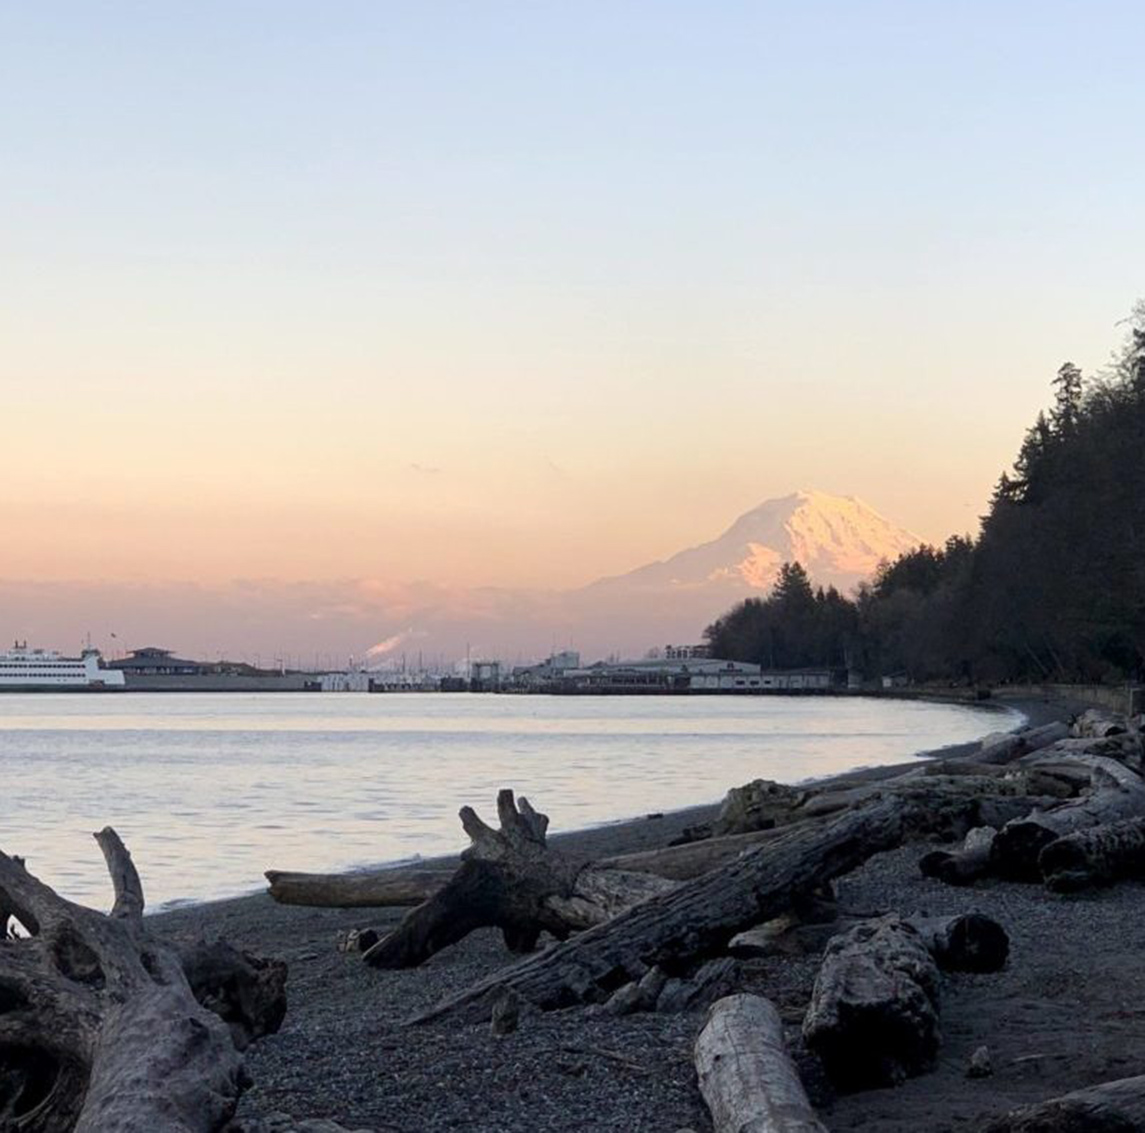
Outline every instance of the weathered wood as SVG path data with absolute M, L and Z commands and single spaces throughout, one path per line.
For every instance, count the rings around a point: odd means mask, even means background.
M 533 810 L 525 797 L 516 802 L 512 791 L 502 790 L 498 797 L 499 830 L 487 826 L 469 806 L 461 810 L 462 823 L 473 844 L 461 854 L 462 864 L 447 884 L 403 918 L 402 922 L 363 954 L 368 965 L 384 968 L 413 967 L 480 927 L 499 926 L 510 951 L 531 952 L 543 930 L 563 940 L 571 933 L 603 922 L 651 896 L 674 887 L 675 883 L 646 874 L 598 869 L 547 845 L 548 817 Z
M 1049 889 L 1058 892 L 1072 892 L 1125 879 L 1140 879 L 1145 877 L 1145 815 L 1088 828 L 1062 837 L 1046 845 L 1039 855 L 1038 866 Z
M 800 824 L 780 831 L 776 837 L 705 875 L 631 909 L 612 920 L 501 971 L 417 1017 L 416 1022 L 448 1017 L 472 1021 L 487 1020 L 492 999 L 510 987 L 524 1000 L 546 1010 L 579 1003 L 604 1001 L 620 985 L 638 979 L 655 964 L 674 974 L 685 974 L 706 959 L 721 954 L 734 934 L 790 909 L 795 898 L 858 866 L 874 853 L 895 847 L 901 841 L 907 815 L 918 803 L 890 796 L 870 802 L 823 824 Z
M 600 868 L 649 873 L 672 880 L 690 880 L 724 864 L 751 848 L 770 841 L 781 833 L 780 829 L 772 828 L 767 830 L 727 836 L 603 858 L 594 863 Z
M 397 867 L 388 869 L 339 874 L 322 874 L 271 870 L 264 873 L 269 883 L 268 892 L 280 904 L 320 907 L 354 908 L 415 906 L 427 900 L 447 883 L 455 872 L 455 868 Z
M 991 866 L 991 850 L 997 830 L 992 827 L 976 827 L 968 832 L 961 845 L 951 850 L 935 850 L 925 855 L 918 863 L 923 876 L 932 877 L 953 885 L 966 885 L 988 874 Z
M 1126 733 L 1129 729 L 1128 723 L 1123 716 L 1105 709 L 1093 708 L 1085 711 L 1075 720 L 1072 729 L 1072 734 L 1081 738 L 1102 738 Z
M 1145 1129 L 1145 1075 L 1108 1082 L 1079 1090 L 1042 1102 L 1021 1107 L 989 1122 L 983 1128 L 983 1133 L 1133 1133 Z
M 281 960 L 261 958 L 236 949 L 222 940 L 178 947 L 178 954 L 184 974 L 197 1001 L 228 1024 L 235 1047 L 241 1051 L 265 1035 L 277 1033 L 284 1019 L 287 1005 L 285 990 L 288 966 Z
M 991 867 L 998 875 L 1017 880 L 1040 880 L 1039 855 L 1044 848 L 1057 839 L 1084 829 L 1145 814 L 1145 779 L 1119 762 L 1106 756 L 1072 756 L 1072 760 L 1088 769 L 1092 789 L 1085 795 L 1043 810 L 1037 809 L 1022 818 L 1012 820 L 1000 830 L 992 845 Z
M 806 798 L 806 792 L 770 780 L 756 779 L 742 786 L 731 788 L 726 794 L 717 817 L 712 826 L 713 836 L 721 836 L 766 830 L 790 821 L 792 812 Z
M 656 999 L 654 1009 L 657 1013 L 674 1014 L 708 1007 L 712 1002 L 734 990 L 739 982 L 739 969 L 736 960 L 726 956 L 705 962 L 693 975 L 685 979 L 668 978 Z
M 827 1133 L 811 1106 L 796 1069 L 788 1053 L 779 1014 L 768 1000 L 752 995 L 741 994 L 723 998 L 711 1006 L 693 1051 L 700 1091 L 711 1114 L 714 1133 Z
M 1043 749 L 1069 736 L 1071 731 L 1069 725 L 1063 722 L 1052 722 L 1045 725 L 999 736 L 988 737 L 989 742 L 984 742 L 981 748 L 973 757 L 978 762 L 990 764 L 1006 764 L 1021 756 Z
M 938 1009 L 940 981 L 939 970 L 921 934 L 901 917 L 892 915 L 863 923 L 833 939 L 827 947 L 802 1028 L 807 1046 L 818 1054 L 832 1082 L 841 1090 L 855 1090 L 895 1084 L 930 1067 L 939 1047 Z
M 418 906 L 441 890 L 456 873 L 456 866 L 438 867 L 417 866 L 389 868 L 340 874 L 324 874 L 270 870 L 266 872 L 270 897 L 283 904 L 317 907 L 356 908 Z M 606 857 L 593 863 L 595 869 L 651 874 L 671 880 L 689 880 L 737 856 L 748 848 L 773 837 L 776 831 L 768 830 L 723 837 Z
M 108 863 L 116 894 L 111 916 L 68 903 L 35 878 L 17 860 L 0 853 L 0 911 L 16 916 L 31 936 L 0 944 L 0 1128 L 27 1133 L 74 1129 L 80 1133 L 154 1133 L 217 1133 L 232 1115 L 242 1087 L 241 1059 L 224 1021 L 196 1001 L 175 950 L 150 934 L 142 920 L 143 894 L 135 868 L 115 832 L 107 828 L 97 836 Z

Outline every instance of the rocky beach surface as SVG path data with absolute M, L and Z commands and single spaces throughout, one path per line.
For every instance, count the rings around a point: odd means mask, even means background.
M 281 906 L 262 894 L 171 911 L 149 918 L 153 928 L 179 938 L 222 937 L 241 949 L 287 961 L 289 1010 L 280 1032 L 252 1045 L 245 1057 L 254 1084 L 240 1102 L 239 1113 L 285 1112 L 296 1118 L 328 1118 L 350 1128 L 381 1130 L 710 1130 L 710 1117 L 698 1090 L 692 1054 L 703 1011 L 615 1015 L 580 1007 L 548 1012 L 525 1011 L 515 1032 L 495 1037 L 487 1024 L 468 1025 L 452 1020 L 407 1026 L 408 1019 L 514 961 L 496 930 L 481 929 L 414 969 L 379 971 L 335 947 L 341 934 L 368 926 L 385 931 L 402 919 L 404 909 L 324 909 Z M 1145 885 L 1131 881 L 1073 896 L 1056 895 L 1041 885 L 989 879 L 958 889 L 921 875 L 917 864 L 929 845 L 911 842 L 875 857 L 835 882 L 840 916 L 983 912 L 1003 925 L 1010 938 L 1010 961 L 996 974 L 944 974 L 941 995 L 941 1049 L 933 1070 L 893 1087 L 837 1095 L 802 1043 L 799 1028 L 822 957 L 822 945 L 787 947 L 739 963 L 735 990 L 758 993 L 776 1004 L 811 1099 L 829 1130 L 973 1129 L 1015 1106 L 1141 1071 L 1145 1063 L 1145 1015 L 1139 954 L 1145 943 Z M 664 846 L 697 824 L 712 820 L 717 808 L 703 807 L 552 837 L 554 843 L 591 858 Z M 1075 705 L 1018 702 L 1032 725 L 1069 716 Z M 883 768 L 838 777 L 849 786 L 885 774 Z M 967 754 L 966 746 L 940 752 L 945 757 Z

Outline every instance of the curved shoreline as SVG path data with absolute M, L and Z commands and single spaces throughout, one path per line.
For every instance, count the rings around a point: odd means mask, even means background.
M 565 830 L 550 830 L 549 840 L 572 853 L 589 857 L 605 857 L 657 848 L 682 835 L 686 827 L 713 821 L 718 813 L 727 789 L 740 784 L 726 783 L 716 799 L 661 812 L 638 814 Z M 981 738 L 918 751 L 901 761 L 856 767 L 849 770 L 797 781 L 799 786 L 856 784 L 885 776 L 889 771 L 909 769 L 920 760 L 967 755 L 978 748 Z M 929 696 L 904 698 L 985 710 L 1021 712 L 1023 719 L 1007 730 L 1037 725 L 1068 717 L 1072 708 L 1047 701 L 1022 699 L 976 702 Z M 201 899 L 187 898 L 165 902 L 147 915 L 159 917 L 268 898 L 264 886 L 237 895 Z M 446 868 L 459 863 L 458 853 L 409 856 L 324 872 L 349 875 L 407 867 Z
M 559 1133 L 574 1129 L 613 1131 L 711 1128 L 695 1083 L 690 1051 L 699 1022 L 693 1015 L 639 1014 L 616 1019 L 579 1011 L 532 1015 L 517 1034 L 491 1042 L 487 1027 L 404 1027 L 404 1020 L 512 961 L 497 931 L 480 930 L 417 969 L 381 972 L 334 948 L 338 933 L 370 926 L 385 932 L 408 910 L 316 908 L 278 905 L 264 892 L 156 913 L 156 928 L 176 938 L 223 937 L 241 949 L 281 958 L 289 964 L 288 1013 L 282 1031 L 251 1046 L 246 1059 L 255 1084 L 239 1108 L 284 1110 L 298 1117 L 332 1118 L 352 1127 L 436 1131 L 462 1127 L 500 1133 Z M 972 976 L 949 1003 L 945 1018 L 971 1020 L 949 1034 L 941 1098 L 932 1095 L 940 1076 L 930 1075 L 882 1098 L 880 1091 L 838 1101 L 828 1121 L 838 1131 L 876 1127 L 893 1133 L 950 1127 L 940 1120 L 971 1105 L 1000 1109 L 1015 1096 L 1003 1073 L 994 1084 L 966 1089 L 961 1061 L 986 1025 L 1002 1027 L 1013 1009 L 996 1004 L 995 982 L 978 991 Z M 879 855 L 842 884 L 851 907 L 962 908 L 968 898 L 964 890 L 945 891 L 917 875 L 917 845 L 889 855 Z M 717 812 L 716 803 L 653 818 L 640 818 L 554 836 L 568 849 L 593 858 L 662 846 L 685 826 Z M 998 893 L 975 892 L 975 902 L 1031 902 L 1003 910 L 1025 960 L 1012 968 L 1018 996 L 1028 996 L 1023 966 L 1034 954 L 1052 966 L 1058 959 L 1037 952 L 1027 938 L 1043 939 L 1048 928 L 1036 917 L 1045 895 L 1033 892 L 1013 895 L 1003 886 Z M 813 959 L 784 958 L 744 974 L 792 1012 L 804 1001 L 817 966 Z M 1032 726 L 1071 714 L 1064 704 L 1011 701 Z M 890 768 L 908 768 L 922 758 L 971 752 L 976 742 L 926 751 Z M 875 777 L 888 769 L 871 767 L 826 777 L 826 781 Z M 598 1056 L 601 1051 L 623 1051 L 623 1064 Z

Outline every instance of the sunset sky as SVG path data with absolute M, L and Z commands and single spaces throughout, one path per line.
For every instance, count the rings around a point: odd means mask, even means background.
M 1144 293 L 1143 6 L 1126 3 L 604 3 L 144 2 L 0 3 L 0 369 L 5 457 L 0 503 L 0 578 L 122 581 L 369 578 L 454 584 L 573 585 L 659 557 L 713 535 L 758 501 L 805 487 L 861 496 L 900 524 L 934 540 L 973 527 L 1063 359 L 1098 368 L 1122 335 L 1115 324 Z

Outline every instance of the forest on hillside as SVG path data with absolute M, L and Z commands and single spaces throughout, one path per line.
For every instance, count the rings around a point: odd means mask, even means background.
M 1129 319 L 1126 339 L 1106 368 L 1088 377 L 1067 361 L 1052 378 L 1053 403 L 1029 428 L 1011 470 L 1001 474 L 977 536 L 954 536 L 941 547 L 923 545 L 880 567 L 875 578 L 852 597 L 815 587 L 799 563 L 786 564 L 770 596 L 739 603 L 705 630 L 714 655 L 781 668 L 824 666 L 856 668 L 869 676 L 903 675 L 917 681 L 1110 681 L 1139 678 L 1145 670 L 1145 302 L 1140 302 Z

